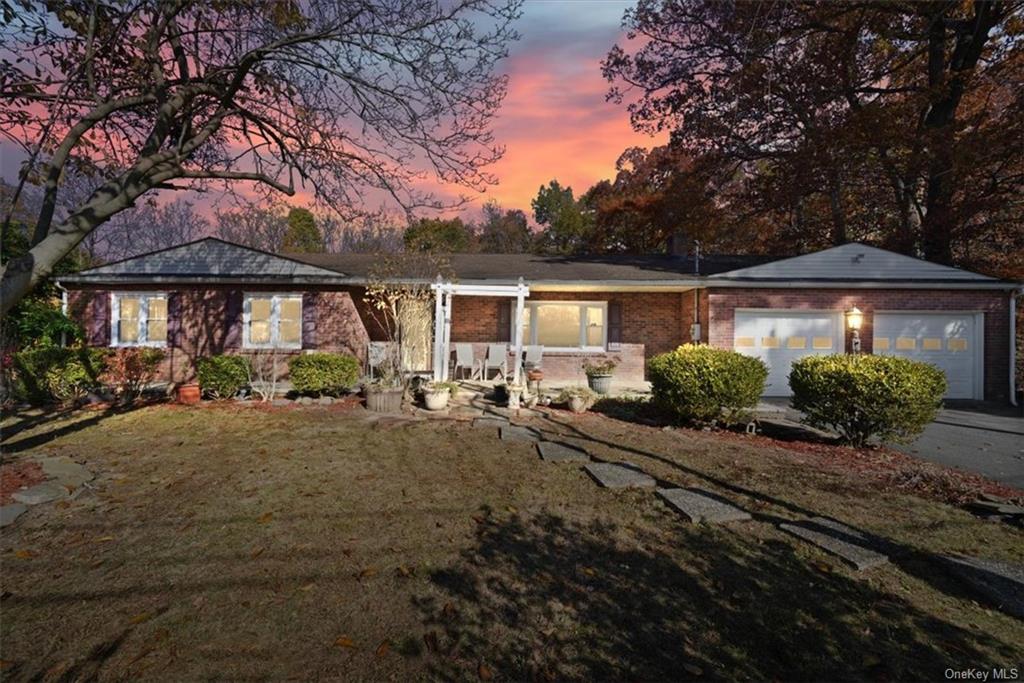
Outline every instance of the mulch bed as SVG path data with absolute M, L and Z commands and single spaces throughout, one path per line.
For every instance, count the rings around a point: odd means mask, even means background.
M 46 477 L 41 467 L 36 461 L 22 459 L 17 461 L 0 465 L 0 504 L 4 505 L 14 502 L 12 496 L 24 487 L 30 487 L 45 481 Z

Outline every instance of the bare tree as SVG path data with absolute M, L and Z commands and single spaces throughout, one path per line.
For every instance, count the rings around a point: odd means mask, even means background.
M 138 0 L 132 3 L 8 0 L 0 6 L 6 25 L 0 33 L 0 51 L 11 58 L 0 60 L 0 134 L 22 147 L 28 156 L 20 182 L 39 176 L 44 192 L 29 254 L 7 263 L 0 280 L 0 296 L 4 313 L 52 271 L 52 266 L 98 227 L 155 189 L 204 189 L 212 184 L 250 183 L 257 192 L 293 195 L 300 182 L 331 208 L 361 206 L 367 193 L 386 194 L 406 210 L 439 203 L 413 189 L 427 167 L 443 181 L 478 190 L 495 180 L 484 168 L 502 154 L 491 138 L 490 122 L 506 91 L 506 80 L 493 72 L 515 34 L 511 26 L 519 12 L 518 0 L 272 0 L 210 3 L 203 0 Z M 63 171 L 73 160 L 89 164 L 103 181 L 66 219 L 55 219 Z

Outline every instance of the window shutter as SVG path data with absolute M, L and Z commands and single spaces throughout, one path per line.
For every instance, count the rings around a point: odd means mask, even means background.
M 111 321 L 110 312 L 110 293 L 106 291 L 93 291 L 92 296 L 92 303 L 88 329 L 88 343 L 92 346 L 108 346 L 110 342 Z
M 607 310 L 608 316 L 608 327 L 607 338 L 609 344 L 622 344 L 622 330 L 623 326 L 622 317 L 622 306 L 621 302 L 609 302 Z
M 225 316 L 226 332 L 224 340 L 224 348 L 240 348 L 242 344 L 243 320 L 242 316 L 243 306 L 243 293 L 238 290 L 230 290 L 227 294 L 225 309 Z
M 318 293 L 314 292 L 305 292 L 302 296 L 302 334 L 301 345 L 303 349 L 313 349 L 317 348 L 317 309 Z
M 182 332 L 182 300 L 180 292 L 169 292 L 167 303 L 167 345 L 172 348 L 180 346 L 180 336 Z
M 511 341 L 511 325 L 512 307 L 516 304 L 513 302 L 499 301 L 498 307 L 497 334 L 494 341 L 503 342 L 507 342 Z

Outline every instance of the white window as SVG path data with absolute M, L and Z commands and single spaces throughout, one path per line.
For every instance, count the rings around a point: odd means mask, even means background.
M 301 348 L 302 336 L 302 298 L 300 294 L 245 294 L 243 314 L 244 348 Z
M 111 294 L 111 346 L 119 347 L 138 346 L 147 346 L 164 347 L 167 342 L 167 293 L 149 293 L 127 292 Z
M 546 350 L 557 350 L 574 351 L 581 350 L 604 351 L 607 341 L 607 302 L 573 302 L 540 301 L 524 303 L 523 343 L 531 345 L 543 345 Z M 514 319 L 515 303 L 512 307 Z

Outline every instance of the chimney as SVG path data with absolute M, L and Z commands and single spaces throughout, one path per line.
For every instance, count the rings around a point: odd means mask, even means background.
M 689 247 L 689 241 L 684 232 L 680 230 L 675 230 L 669 237 L 667 243 L 667 254 L 675 257 L 684 258 L 688 255 Z

